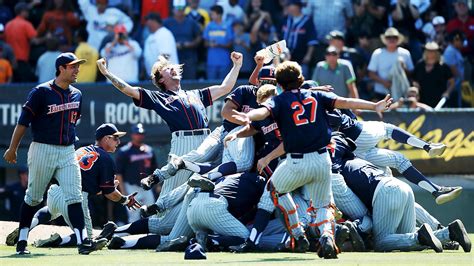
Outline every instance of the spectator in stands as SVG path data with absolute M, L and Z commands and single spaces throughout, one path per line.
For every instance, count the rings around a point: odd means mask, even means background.
M 0 24 L 2 24 L 4 25 L 13 18 L 13 14 L 10 8 L 7 4 L 3 3 L 6 1 L 0 0 Z
M 358 79 L 366 67 L 368 62 L 365 62 L 364 58 L 360 55 L 356 49 L 345 46 L 345 34 L 337 30 L 334 30 L 329 33 L 327 37 L 330 46 L 334 46 L 339 52 L 339 58 L 344 59 L 350 62 L 355 72 L 357 79 Z
M 126 82 L 138 82 L 139 78 L 139 59 L 142 53 L 142 49 L 136 41 L 128 37 L 127 30 L 124 25 L 119 24 L 115 26 L 115 39 L 106 45 L 100 52 L 101 56 L 107 58 L 110 71 L 111 71 Z
M 267 12 L 261 12 L 258 20 L 253 24 L 250 32 L 250 36 L 251 54 L 254 55 L 260 50 L 268 46 L 277 41 L 276 39 L 276 35 L 271 32 L 275 30 L 270 23 L 271 19 Z
M 416 64 L 413 76 L 413 85 L 419 89 L 421 102 L 425 103 L 431 107 L 435 107 L 442 97 L 449 97 L 454 88 L 455 83 L 453 75 L 448 65 L 447 65 L 441 61 L 441 54 L 439 46 L 436 42 L 430 42 L 425 45 L 425 50 L 423 54 L 423 59 Z
M 421 102 L 420 103 L 420 99 L 418 91 L 419 91 L 417 87 L 410 87 L 407 92 L 406 98 L 405 96 L 401 98 L 390 106 L 390 109 L 406 108 L 411 109 L 423 111 L 433 111 L 433 108 Z
M 80 23 L 79 19 L 73 11 L 72 2 L 65 0 L 56 0 L 48 2 L 47 11 L 45 12 L 37 29 L 38 36 L 42 37 L 50 33 L 58 40 L 61 47 L 61 51 L 65 52 L 69 51 L 72 47 L 73 39 L 73 31 L 78 27 Z M 54 73 L 55 71 L 50 72 Z
M 434 29 L 435 32 L 432 41 L 436 42 L 440 48 L 441 51 L 444 51 L 448 44 L 447 43 L 447 34 L 445 20 L 442 16 L 437 16 L 433 18 L 432 22 Z
M 8 60 L 4 57 L 3 48 L 4 47 L 0 46 L 0 84 L 10 83 L 12 82 L 13 74 L 13 70 L 12 66 Z
M 32 24 L 27 20 L 29 13 L 29 6 L 25 3 L 21 2 L 15 5 L 15 11 L 16 17 L 8 23 L 5 28 L 5 33 L 6 41 L 13 49 L 17 62 L 17 66 L 14 70 L 14 80 L 21 82 L 30 82 L 36 80 L 32 71 L 29 61 L 31 43 L 36 42 L 37 33 Z
M 334 0 L 330 1 L 324 0 L 313 0 L 308 2 L 308 4 L 305 13 L 312 17 L 312 21 L 316 28 L 317 40 L 322 43 L 327 43 L 326 37 L 329 32 L 333 30 L 338 30 L 345 33 L 348 22 L 354 15 L 353 8 L 351 0 Z
M 448 46 L 445 50 L 443 55 L 444 61 L 450 68 L 454 76 L 455 80 L 455 87 L 450 96 L 446 104 L 450 107 L 461 107 L 461 85 L 465 79 L 464 72 L 464 61 L 463 57 L 461 53 L 461 49 L 463 48 L 463 44 L 466 38 L 463 32 L 459 30 L 455 30 L 448 34 Z
M 456 14 L 456 17 L 448 21 L 447 28 L 446 28 L 448 33 L 455 32 L 453 31 L 459 30 L 463 32 L 465 37 L 468 41 L 468 45 L 462 48 L 463 55 L 466 55 L 474 50 L 471 48 L 474 44 L 474 17 L 469 15 L 469 8 L 467 4 L 467 0 L 454 0 L 454 6 Z
M 303 14 L 302 11 L 303 3 L 299 0 L 289 0 L 287 3 L 287 8 L 288 16 L 285 23 L 283 25 L 282 31 L 283 39 L 286 40 L 287 47 L 291 54 L 291 60 L 298 62 L 302 68 L 304 77 L 309 75 L 309 65 L 311 61 L 315 47 L 313 47 L 317 44 L 315 28 L 313 22 L 309 16 Z
M 6 208 L 8 211 L 8 221 L 17 221 L 20 216 L 20 207 L 23 201 L 27 187 L 28 183 L 28 169 L 25 165 L 18 168 L 18 176 L 19 180 L 12 184 L 8 185 L 3 188 L 0 188 L 0 197 L 7 199 L 6 204 Z
M 188 5 L 185 9 L 185 12 L 186 16 L 192 19 L 197 22 L 200 26 L 202 31 L 204 29 L 210 21 L 209 13 L 204 9 L 199 7 L 200 0 L 190 0 L 188 1 Z
M 242 66 L 239 73 L 239 78 L 243 78 L 248 79 L 254 68 L 254 63 L 253 59 L 254 53 L 252 53 L 252 49 L 250 41 L 250 34 L 244 31 L 244 26 L 243 22 L 239 21 L 234 21 L 232 26 L 233 30 L 234 39 L 233 40 L 233 49 L 231 50 L 242 53 L 243 57 L 243 61 Z
M 162 20 L 159 14 L 155 13 L 151 13 L 146 16 L 146 25 L 150 33 L 145 42 L 144 49 L 144 62 L 146 71 L 148 77 L 151 73 L 151 70 L 153 65 L 156 61 L 159 56 L 163 55 L 168 58 L 168 60 L 174 64 L 179 64 L 176 43 L 175 39 L 171 31 L 164 27 Z
M 266 11 L 262 10 L 262 0 L 251 0 L 246 11 L 248 15 L 248 21 L 246 30 L 250 32 L 255 23 L 262 17 L 266 18 L 267 22 L 272 25 L 272 19 L 270 13 Z
M 222 19 L 223 13 L 223 9 L 220 5 L 215 5 L 210 8 L 211 21 L 204 30 L 203 36 L 207 50 L 207 63 L 206 70 L 208 79 L 224 79 L 231 67 L 230 53 L 230 49 L 232 46 L 233 35 L 231 26 L 225 24 Z
M 148 14 L 153 13 L 159 14 L 160 18 L 165 19 L 169 17 L 170 5 L 170 1 L 145 0 L 141 0 L 141 22 L 144 23 Z
M 152 204 L 155 200 L 152 190 L 147 191 L 141 190 L 140 183 L 141 178 L 150 174 L 157 168 L 156 158 L 154 153 L 152 147 L 144 143 L 145 137 L 145 130 L 142 124 L 137 124 L 131 128 L 131 141 L 125 145 L 121 147 L 117 153 L 116 160 L 116 177 L 119 182 L 119 190 L 124 194 L 130 194 L 136 191 L 141 191 L 135 198 L 144 205 Z M 129 223 L 139 219 L 140 217 L 140 213 L 136 211 L 130 210 L 128 211 Z
M 357 42 L 357 38 L 363 33 L 367 35 L 370 41 L 369 41 L 371 52 L 382 45 L 379 38 L 380 34 L 382 34 L 387 27 L 388 19 L 388 11 L 390 8 L 390 0 L 356 0 L 354 3 L 354 15 L 351 20 L 346 36 L 348 41 Z
M 47 51 L 42 54 L 39 58 L 37 64 L 35 73 L 38 78 L 38 82 L 41 83 L 54 79 L 56 70 L 55 63 L 56 59 L 61 53 L 59 50 L 59 42 L 57 38 L 50 33 L 45 36 L 45 43 Z
M 94 48 L 99 49 L 102 40 L 106 36 L 107 32 L 106 28 L 107 22 L 110 18 L 115 18 L 116 24 L 120 24 L 125 26 L 127 32 L 131 31 L 133 27 L 133 21 L 125 13 L 118 9 L 112 7 L 108 7 L 108 0 L 96 0 L 96 5 L 91 4 L 89 0 L 79 0 L 79 5 L 82 12 L 87 22 L 87 26 L 86 28 L 89 34 L 88 43 L 94 47 Z
M 105 24 L 106 22 L 105 27 L 106 35 L 104 36 L 102 40 L 99 48 L 98 51 L 100 51 L 104 48 L 106 44 L 113 41 L 115 37 L 115 34 L 114 29 L 117 24 L 117 21 L 115 17 L 110 17 L 106 19 Z
M 409 74 L 414 68 L 412 59 L 409 51 L 399 46 L 403 41 L 404 37 L 394 28 L 388 28 L 382 36 L 381 34 L 381 39 L 385 46 L 385 48 L 379 48 L 374 51 L 371 57 L 368 67 L 370 78 L 375 81 L 374 88 L 374 95 L 376 99 L 383 99 L 387 93 L 392 93 L 392 78 L 390 74 L 394 67 L 400 65 Z
M 356 82 L 359 93 L 359 96 L 361 99 L 370 100 L 373 98 L 373 82 L 368 75 L 368 71 L 367 67 L 371 57 L 372 52 L 371 47 L 371 41 L 369 40 L 369 36 L 366 32 L 361 32 L 357 38 L 357 43 L 355 47 L 358 53 L 361 57 L 363 61 L 363 65 L 356 70 Z
M 5 33 L 4 35 L 5 29 L 3 24 L 0 24 L 0 43 L 1 57 L 9 61 L 10 65 L 14 68 L 16 67 L 16 60 L 14 52 L 12 48 L 9 44 L 5 42 Z
M 411 55 L 414 62 L 418 61 L 421 57 L 422 52 L 421 48 L 420 37 L 420 32 L 416 29 L 415 24 L 416 20 L 420 17 L 420 14 L 417 7 L 411 1 L 413 0 L 396 0 L 396 3 L 392 4 L 391 9 L 391 13 L 393 21 L 393 27 L 397 28 L 404 36 L 408 37 L 408 44 Z
M 356 78 L 354 71 L 350 62 L 344 59 L 339 58 L 340 51 L 334 46 L 329 46 L 326 50 L 325 56 L 326 60 L 318 63 L 314 71 L 311 79 L 317 82 L 321 85 L 331 85 L 334 89 L 334 91 L 338 96 L 355 98 L 359 98 L 359 97 L 356 85 Z
M 192 19 L 185 16 L 184 11 L 185 5 L 175 5 L 174 8 L 173 16 L 164 21 L 164 26 L 171 31 L 176 42 L 176 46 L 179 60 L 180 63 L 185 65 L 186 71 L 183 72 L 183 79 L 197 79 L 198 55 L 198 51 L 197 49 L 202 41 L 202 33 L 198 23 Z
M 75 51 L 76 57 L 81 58 L 88 60 L 80 66 L 80 70 L 77 76 L 77 83 L 84 82 L 95 82 L 97 75 L 97 66 L 96 62 L 98 59 L 98 51 L 87 42 L 88 36 L 87 30 L 84 28 L 80 28 L 76 33 L 76 42 L 78 45 Z
M 224 0 L 218 3 L 223 7 L 223 19 L 224 23 L 225 23 L 232 27 L 232 26 L 235 21 L 239 21 L 243 23 L 244 26 L 246 26 L 248 22 L 248 19 L 245 13 L 243 8 L 239 5 L 239 0 Z

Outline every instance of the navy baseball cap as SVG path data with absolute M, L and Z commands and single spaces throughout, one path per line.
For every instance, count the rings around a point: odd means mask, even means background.
M 317 82 L 313 80 L 305 80 L 301 86 L 300 88 L 303 89 L 310 89 L 316 87 L 320 86 L 319 85 L 318 82 Z
M 100 125 L 96 130 L 95 136 L 97 141 L 105 136 L 111 135 L 121 137 L 125 135 L 127 133 L 125 132 L 118 131 L 117 127 L 114 124 L 108 123 Z
M 301 7 L 305 6 L 304 5 L 304 3 L 300 0 L 289 0 L 286 2 L 286 6 L 293 5 L 297 5 Z
M 195 243 L 190 245 L 186 248 L 185 253 L 184 259 L 193 260 L 207 259 L 206 253 L 201 245 L 197 243 Z
M 264 66 L 260 71 L 258 75 L 258 79 L 261 80 L 275 80 L 275 68 L 271 66 Z
M 144 127 L 142 123 L 139 123 L 131 127 L 131 133 L 138 134 L 144 134 L 145 132 L 145 131 Z
M 75 54 L 74 54 L 70 52 L 66 52 L 68 53 L 63 53 L 59 55 L 56 59 L 55 66 L 57 71 L 59 70 L 59 66 L 69 65 L 78 64 L 82 64 L 86 62 L 86 60 L 84 59 L 78 59 Z

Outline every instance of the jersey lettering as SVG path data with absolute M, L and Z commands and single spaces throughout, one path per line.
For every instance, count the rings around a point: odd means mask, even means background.
M 81 169 L 81 170 L 86 171 L 90 170 L 98 159 L 99 157 L 99 153 L 94 150 L 90 150 L 85 148 L 80 148 L 76 153 L 76 158 L 78 162 Z
M 310 97 L 305 99 L 302 102 L 303 104 L 297 101 L 295 101 L 291 103 L 291 108 L 296 111 L 294 111 L 293 115 L 293 119 L 295 123 L 296 126 L 305 125 L 303 124 L 313 123 L 316 121 L 316 117 L 317 103 L 316 99 L 312 97 Z M 304 106 L 306 106 L 307 105 L 311 105 L 310 118 L 310 120 L 306 119 L 308 118 L 301 117 L 305 112 Z

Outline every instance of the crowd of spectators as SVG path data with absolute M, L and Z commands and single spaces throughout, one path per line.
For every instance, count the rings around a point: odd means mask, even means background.
M 312 78 L 320 83 L 333 85 L 340 95 L 375 100 L 390 92 L 397 99 L 406 98 L 410 87 L 416 87 L 420 101 L 434 108 L 442 97 L 448 98 L 446 107 L 468 107 L 472 96 L 471 80 L 474 58 L 474 17 L 470 15 L 471 2 L 464 0 L 215 0 L 79 0 L 75 1 L 53 0 L 6 1 L 0 1 L 0 83 L 21 82 L 43 82 L 54 77 L 53 60 L 60 52 L 71 51 L 88 60 L 82 67 L 77 82 L 92 82 L 105 80 L 97 72 L 95 61 L 100 57 L 107 58 L 109 67 L 121 78 L 132 83 L 147 80 L 153 63 L 160 54 L 167 56 L 172 62 L 186 65 L 183 79 L 222 79 L 230 68 L 229 53 L 234 50 L 244 53 L 244 60 L 240 78 L 248 78 L 254 67 L 253 57 L 257 51 L 279 40 L 286 40 L 288 59 L 300 62 L 306 79 Z

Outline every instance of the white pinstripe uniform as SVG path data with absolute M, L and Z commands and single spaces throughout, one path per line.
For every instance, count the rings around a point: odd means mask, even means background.
M 63 190 L 63 186 L 53 185 L 48 189 L 47 195 L 47 203 L 48 209 L 51 214 L 51 221 L 59 217 L 59 216 L 63 216 L 65 221 L 72 230 L 73 228 L 68 213 L 68 204 L 66 203 L 64 194 Z M 87 230 L 88 238 L 92 239 L 93 235 L 93 231 L 92 222 L 88 205 L 88 193 L 83 191 L 82 192 L 82 196 L 83 200 L 81 205 L 84 213 L 84 219 L 86 230 Z
M 227 147 L 224 148 L 222 163 L 235 162 L 237 167 L 237 172 L 242 172 L 247 171 L 251 169 L 253 165 L 255 154 L 255 146 L 254 142 L 253 137 L 248 137 L 244 138 L 239 138 L 233 141 L 228 143 Z M 236 132 L 242 128 L 242 125 L 233 129 L 230 133 Z
M 391 124 L 375 121 L 360 121 L 362 124 L 362 131 L 355 141 L 357 147 L 354 152 L 358 157 L 366 160 L 380 167 L 391 167 L 396 169 L 401 173 L 408 169 L 412 164 L 405 156 L 398 152 L 385 149 L 376 148 L 376 145 L 383 139 L 390 139 L 395 126 Z
M 44 143 L 32 142 L 28 152 L 28 162 L 29 170 L 28 187 L 25 196 L 25 201 L 28 205 L 33 206 L 40 204 L 43 200 L 43 194 L 53 175 L 63 188 L 64 201 L 67 205 L 83 201 L 81 190 L 81 186 L 80 169 L 75 157 L 74 145 L 65 146 L 45 144 Z

